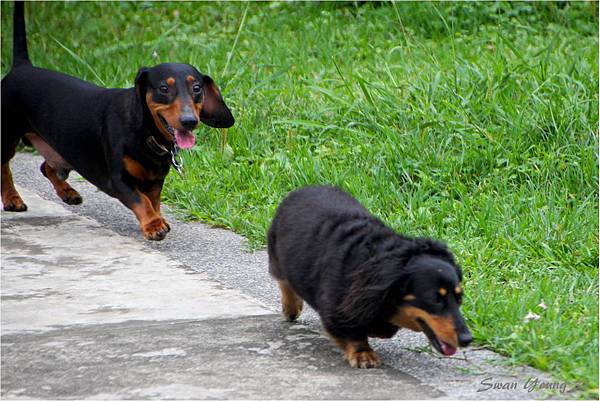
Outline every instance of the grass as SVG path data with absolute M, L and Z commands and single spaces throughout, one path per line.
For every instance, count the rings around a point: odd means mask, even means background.
M 348 4 L 232 3 L 28 3 L 29 50 L 34 63 L 110 86 L 132 86 L 137 67 L 170 60 L 191 63 L 215 79 L 238 120 L 223 144 L 218 131 L 204 127 L 198 130 L 198 145 L 185 157 L 185 175 L 170 174 L 163 197 L 187 217 L 230 228 L 247 236 L 251 248 L 265 245 L 265 232 L 276 207 L 288 191 L 307 184 L 334 183 L 352 192 L 362 203 L 402 233 L 444 239 L 454 251 L 466 274 L 465 316 L 478 342 L 509 356 L 514 363 L 526 363 L 553 374 L 559 380 L 582 383 L 585 397 L 598 397 L 598 34 L 597 3 L 444 3 Z M 2 2 L 2 73 L 6 74 L 10 61 L 11 5 Z M 540 320 L 523 321 L 529 311 L 540 315 Z

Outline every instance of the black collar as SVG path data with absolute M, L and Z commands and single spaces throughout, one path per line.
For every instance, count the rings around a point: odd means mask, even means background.
M 146 144 L 149 149 L 156 155 L 160 158 L 162 158 L 168 154 L 172 155 L 171 156 L 171 163 L 180 174 L 182 174 L 183 165 L 182 161 L 177 159 L 177 155 L 179 151 L 179 147 L 177 145 L 175 141 L 173 144 L 173 148 L 169 150 L 169 149 L 157 142 L 153 135 L 146 138 Z
M 146 144 L 151 151 L 160 157 L 162 157 L 170 153 L 169 149 L 168 149 L 164 146 L 158 143 L 152 134 L 151 136 L 147 137 L 146 140 Z

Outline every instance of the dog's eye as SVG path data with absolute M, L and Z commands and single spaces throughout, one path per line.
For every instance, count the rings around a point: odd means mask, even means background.
M 201 90 L 202 89 L 200 84 L 196 83 L 195 83 L 192 88 L 193 92 L 195 93 L 199 93 Z
M 164 94 L 168 93 L 169 91 L 169 87 L 167 85 L 163 84 L 159 87 L 159 91 Z

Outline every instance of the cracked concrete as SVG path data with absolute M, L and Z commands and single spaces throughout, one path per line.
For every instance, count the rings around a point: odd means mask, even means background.
M 402 399 L 406 398 L 517 399 L 541 398 L 544 394 L 528 392 L 524 385 L 530 376 L 550 382 L 550 377 L 529 367 L 509 367 L 506 359 L 481 347 L 472 347 L 453 358 L 443 358 L 429 351 L 425 336 L 402 330 L 393 339 L 371 341 L 384 363 L 383 369 L 360 371 L 347 368 L 335 346 L 321 334 L 317 315 L 308 307 L 298 325 L 281 322 L 277 289 L 268 275 L 266 251 L 248 252 L 243 238 L 227 230 L 210 228 L 200 223 L 182 223 L 166 208 L 172 231 L 162 243 L 144 241 L 132 212 L 73 174 L 70 182 L 84 196 L 83 206 L 64 206 L 38 171 L 41 157 L 30 154 L 18 154 L 12 163 L 13 174 L 30 211 L 19 214 L 2 212 L 2 398 L 221 398 L 267 398 Z M 485 389 L 481 382 L 488 377 L 493 383 L 518 382 L 517 389 Z M 81 377 L 91 383 L 72 385 L 80 370 L 94 367 L 96 374 Z M 153 343 L 152 348 L 125 347 L 125 344 Z M 40 309 L 36 318 L 20 308 L 28 303 L 29 310 Z M 116 361 L 107 356 L 127 353 L 128 359 Z M 153 361 L 145 371 L 133 361 Z M 85 394 L 75 392 L 75 387 L 87 388 Z M 128 377 L 128 372 L 138 372 L 137 378 Z M 56 248 L 61 255 L 48 256 Z M 109 332 L 112 340 L 106 340 L 103 333 Z
M 368 399 L 438 397 L 443 393 L 397 370 L 384 369 L 359 372 L 348 367 L 329 340 L 303 325 L 286 323 L 273 311 L 235 289 L 229 288 L 161 253 L 147 248 L 137 240 L 116 234 L 89 218 L 75 215 L 55 203 L 47 201 L 22 188 L 21 193 L 35 213 L 2 213 L 2 372 L 2 399 L 9 399 L 216 399 L 274 399 L 331 398 Z M 53 224 L 38 224 L 47 217 Z
M 66 210 L 61 206 L 30 195 L 28 200 L 32 209 L 46 213 L 48 217 L 62 215 L 64 219 L 54 218 L 55 224 L 38 224 L 44 217 L 32 217 L 26 213 L 3 213 L 2 225 L 2 335 L 16 332 L 46 330 L 65 325 L 116 323 L 131 320 L 200 319 L 235 317 L 269 313 L 268 310 L 234 290 L 225 289 L 217 283 L 156 251 L 146 249 L 135 240 L 116 235 L 91 219 L 71 214 L 65 216 Z
M 3 384 L 9 391 L 3 393 L 3 398 L 19 397 L 74 399 L 178 398 L 183 399 L 328 399 L 340 397 L 350 399 L 382 399 L 397 398 L 411 399 L 440 396 L 439 392 L 394 369 L 378 369 L 360 372 L 348 367 L 327 339 L 311 331 L 305 326 L 286 323 L 272 315 L 241 318 L 186 321 L 130 322 L 74 328 L 70 327 L 42 334 L 19 334 L 5 336 L 3 340 L 3 359 L 9 360 L 3 368 Z M 311 346 L 303 348 L 297 338 L 301 334 Z M 37 383 L 28 388 L 23 383 Z

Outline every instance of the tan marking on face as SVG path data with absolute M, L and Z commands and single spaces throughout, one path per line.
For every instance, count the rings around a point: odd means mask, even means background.
M 193 107 L 194 113 L 196 117 L 197 120 L 200 121 L 200 114 L 202 110 L 202 103 L 193 103 Z
M 456 288 L 455 286 L 455 290 L 454 288 L 456 294 L 461 294 L 463 291 L 461 287 L 457 286 Z
M 193 109 L 197 120 L 200 121 L 200 116 L 202 109 L 202 102 L 205 96 L 201 96 L 200 98 L 200 102 L 198 103 L 193 103 Z M 191 75 L 186 76 L 186 81 L 189 83 L 195 82 L 196 78 Z
M 179 121 L 179 117 L 181 114 L 181 102 L 178 98 L 173 102 L 169 104 L 158 103 L 153 101 L 151 93 L 147 93 L 146 98 L 147 104 L 156 126 L 168 142 L 173 141 L 173 135 L 165 128 L 160 120 L 159 115 L 163 117 L 170 126 L 176 129 L 182 129 Z
M 416 299 L 416 296 L 411 294 L 404 296 L 403 299 L 405 301 L 412 301 Z
M 458 338 L 451 316 L 438 316 L 430 314 L 422 309 L 412 306 L 402 306 L 397 309 L 397 313 L 390 319 L 390 324 L 391 323 L 397 326 L 407 328 L 419 332 L 423 331 L 421 326 L 416 319 L 422 319 L 433 331 L 435 335 L 445 342 L 453 346 L 458 347 Z
M 441 296 L 445 296 L 447 294 L 447 290 L 444 288 L 440 288 L 438 291 Z
M 167 77 L 166 83 L 170 86 L 174 86 L 175 82 L 175 78 L 171 77 L 169 77 L 168 79 Z

